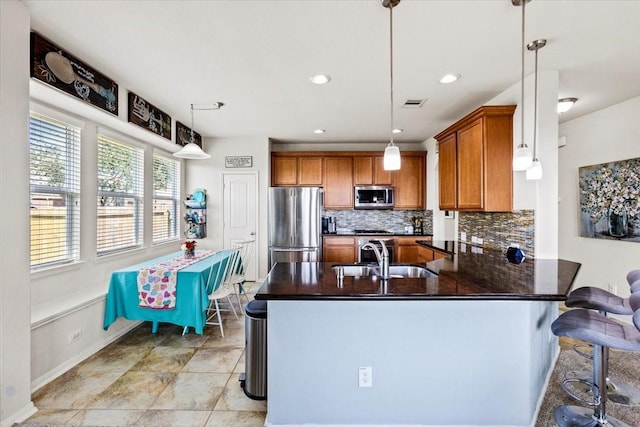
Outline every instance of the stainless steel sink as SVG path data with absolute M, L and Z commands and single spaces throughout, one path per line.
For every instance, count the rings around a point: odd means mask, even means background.
M 360 277 L 374 276 L 378 274 L 378 267 L 369 265 L 358 265 L 349 264 L 345 265 L 336 265 L 332 267 L 333 272 L 338 275 L 340 269 L 343 269 L 343 276 Z
M 437 275 L 426 268 L 422 266 L 407 264 L 391 264 L 389 267 L 389 273 L 392 278 L 420 278 L 437 277 Z M 347 277 L 359 277 L 380 276 L 379 266 L 370 265 L 347 264 L 337 264 L 332 267 L 332 270 L 337 276 L 342 268 L 342 274 Z
M 398 276 L 404 278 L 416 278 L 437 277 L 437 275 L 424 267 L 420 266 L 412 265 L 393 265 L 393 264 L 389 266 L 389 274 L 393 277 Z

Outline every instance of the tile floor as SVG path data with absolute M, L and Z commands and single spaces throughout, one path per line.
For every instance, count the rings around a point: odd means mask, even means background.
M 207 427 L 228 426 L 263 426 L 266 414 L 266 402 L 249 399 L 240 388 L 239 376 L 244 370 L 244 318 L 240 315 L 237 321 L 231 313 L 224 313 L 225 337 L 221 336 L 218 326 L 207 325 L 203 336 L 191 332 L 183 336 L 181 327 L 162 323 L 157 334 L 151 334 L 151 323 L 144 323 L 34 393 L 32 399 L 39 411 L 24 423 L 81 426 L 202 426 Z

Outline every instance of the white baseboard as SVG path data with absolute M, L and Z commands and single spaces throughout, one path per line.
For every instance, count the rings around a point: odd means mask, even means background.
M 9 418 L 0 422 L 0 427 L 11 427 L 15 423 L 19 423 L 24 421 L 37 412 L 37 408 L 34 406 L 32 401 L 28 401 L 30 402 L 22 409 L 15 413 Z
M 34 379 L 31 383 L 31 392 L 33 393 L 43 386 L 57 378 L 81 362 L 124 335 L 142 323 L 141 321 L 129 323 L 114 334 L 86 349 L 72 358 L 69 359 L 55 369 L 50 371 L 38 378 Z

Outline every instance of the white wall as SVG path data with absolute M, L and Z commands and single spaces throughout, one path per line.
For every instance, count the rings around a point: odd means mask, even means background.
M 201 160 L 187 160 L 187 169 L 185 191 L 187 195 L 196 188 L 205 188 L 208 196 L 207 205 L 207 237 L 201 241 L 203 247 L 214 249 L 220 249 L 224 247 L 223 236 L 223 202 L 222 198 L 223 192 L 222 173 L 227 172 L 258 172 L 258 227 L 254 260 L 258 265 L 257 274 L 259 279 L 265 277 L 268 271 L 267 258 L 268 233 L 267 226 L 267 203 L 268 187 L 270 183 L 270 143 L 267 137 L 246 137 L 242 138 L 205 138 L 203 142 L 203 148 L 212 158 Z M 230 169 L 225 169 L 225 156 L 252 156 L 252 168 Z
M 29 33 L 30 19 L 28 9 L 19 1 L 0 1 L 0 203 L 0 426 L 8 426 L 34 412 L 30 391 L 30 330 L 29 231 L 28 214 L 29 210 L 29 152 L 28 148 L 29 80 Z
M 625 275 L 631 270 L 640 268 L 640 243 L 580 237 L 579 223 L 580 219 L 578 167 L 640 157 L 640 96 L 627 101 L 565 123 L 560 126 L 560 135 L 566 136 L 566 146 L 559 149 L 559 249 L 560 257 L 582 263 L 575 286 L 597 286 L 608 290 L 608 283 L 616 285 L 619 296 L 629 296 L 629 290 Z

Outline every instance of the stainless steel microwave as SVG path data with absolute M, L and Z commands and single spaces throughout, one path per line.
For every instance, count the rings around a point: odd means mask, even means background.
M 394 187 L 390 186 L 356 186 L 354 190 L 354 209 L 392 209 L 394 205 Z

